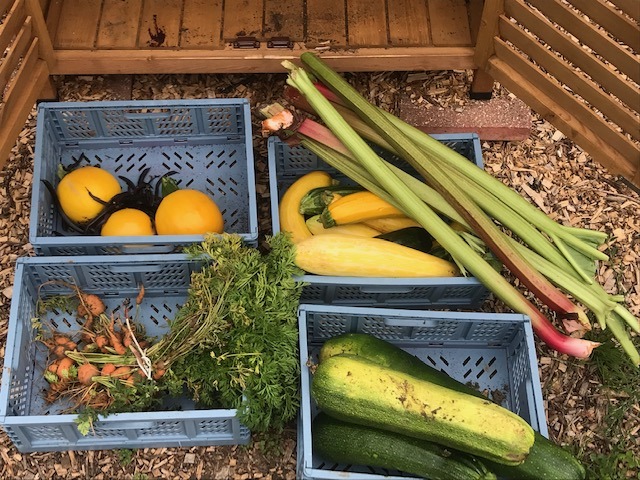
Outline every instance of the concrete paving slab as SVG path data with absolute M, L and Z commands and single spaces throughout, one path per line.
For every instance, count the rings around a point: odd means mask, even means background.
M 521 141 L 527 139 L 530 133 L 532 122 L 531 110 L 526 104 L 517 98 L 505 97 L 499 97 L 488 100 L 469 100 L 463 105 L 457 105 L 445 107 L 438 106 L 425 102 L 421 104 L 415 102 L 408 96 L 400 98 L 399 107 L 399 116 L 407 122 L 428 133 L 477 133 L 482 140 Z

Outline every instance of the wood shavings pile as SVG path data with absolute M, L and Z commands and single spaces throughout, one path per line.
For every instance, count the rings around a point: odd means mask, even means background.
M 484 142 L 483 153 L 485 168 L 562 223 L 606 231 L 611 236 L 605 248 L 611 258 L 610 264 L 599 266 L 598 279 L 609 292 L 624 294 L 632 312 L 640 317 L 640 195 L 610 174 L 548 123 L 535 116 L 532 133 L 525 142 Z M 265 454 L 259 439 L 250 447 L 204 447 L 185 449 L 153 449 L 19 454 L 4 433 L 0 445 L 0 478 L 80 478 L 111 479 L 121 478 L 270 479 L 296 479 L 295 431 L 294 426 L 283 435 L 279 454 Z M 157 99 L 244 97 L 251 101 L 256 165 L 260 237 L 271 234 L 266 140 L 260 137 L 259 108 L 281 99 L 285 75 L 150 75 L 146 76 L 82 77 L 57 78 L 60 100 Z M 605 409 L 616 402 L 618 393 L 603 390 L 593 365 L 558 355 L 537 342 L 540 375 L 551 437 L 559 443 L 572 446 L 576 451 L 606 453 L 616 438 L 602 436 Z M 33 253 L 28 240 L 28 228 L 36 119 L 31 115 L 14 149 L 9 164 L 0 173 L 0 355 L 4 353 L 15 259 Z M 396 113 L 400 95 L 410 95 L 415 102 L 440 108 L 456 108 L 466 102 L 471 71 L 349 74 L 347 78 L 375 104 Z M 640 410 L 629 409 L 619 427 L 619 434 L 627 437 L 640 431 Z M 509 311 L 491 298 L 483 308 L 487 311 Z M 510 95 L 499 85 L 495 85 L 494 95 Z M 640 459 L 640 439 L 631 449 Z

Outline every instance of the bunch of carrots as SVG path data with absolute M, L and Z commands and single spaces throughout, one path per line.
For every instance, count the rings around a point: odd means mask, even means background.
M 108 313 L 102 300 L 96 295 L 83 292 L 73 286 L 74 296 L 78 303 L 76 314 L 83 328 L 74 334 L 52 331 L 48 336 L 39 338 L 48 348 L 49 358 L 45 376 L 49 386 L 45 398 L 49 402 L 53 402 L 63 397 L 69 398 L 73 403 L 72 410 L 84 406 L 99 410 L 108 408 L 113 402 L 115 390 L 133 388 L 138 383 L 146 379 L 158 380 L 164 373 L 161 362 L 148 366 L 146 352 L 150 344 L 140 326 L 128 318 L 128 307 L 124 306 L 124 317 L 116 316 L 115 312 Z M 136 307 L 140 304 L 144 295 L 144 290 L 142 286 L 136 300 Z

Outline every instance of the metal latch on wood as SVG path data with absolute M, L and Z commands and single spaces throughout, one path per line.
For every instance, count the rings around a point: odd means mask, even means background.
M 233 48 L 240 49 L 256 49 L 260 48 L 260 43 L 255 37 L 249 36 L 244 36 L 240 37 L 237 37 L 233 43 Z
M 273 37 L 267 41 L 267 48 L 284 49 L 293 49 L 293 41 L 291 41 L 289 37 L 282 36 L 280 37 Z

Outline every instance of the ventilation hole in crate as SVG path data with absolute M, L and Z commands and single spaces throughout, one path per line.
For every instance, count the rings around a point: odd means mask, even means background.
M 489 367 L 493 365 L 496 361 L 496 357 L 491 358 L 487 363 L 487 367 L 488 365 Z
M 132 164 L 127 165 L 125 169 L 125 170 L 127 173 L 131 173 L 135 168 L 135 164 L 131 163 Z
M 489 375 L 489 379 L 493 379 L 497 374 L 498 373 L 497 370 L 493 370 Z
M 171 160 L 171 158 L 169 154 L 167 152 L 163 151 L 159 153 L 167 160 Z M 170 167 L 166 164 L 163 164 L 168 170 L 169 168 Z
M 52 326 L 54 330 L 58 330 L 60 327 L 60 325 L 53 319 L 48 322 L 52 325 Z
M 468 356 L 468 357 L 465 358 L 465 360 L 463 360 L 462 365 L 465 366 L 468 364 L 471 359 L 472 358 Z
M 63 316 L 62 321 L 67 327 L 67 328 L 71 329 L 72 328 L 72 324 L 65 316 L 64 318 Z
M 232 159 L 231 163 L 229 164 L 229 168 L 232 168 L 238 163 L 236 159 Z
M 447 359 L 441 356 L 440 355 L 440 360 L 444 365 L 449 366 L 449 363 Z
M 484 357 L 482 356 L 480 356 L 475 363 L 476 366 L 478 366 L 484 361 Z
M 485 371 L 486 370 L 482 369 L 481 370 L 480 369 L 476 375 L 476 379 L 480 379 L 480 377 L 482 377 L 484 375 Z
M 179 170 L 183 170 L 183 165 L 180 163 L 174 161 L 173 164 L 174 168 L 178 169 Z
M 463 374 L 463 378 L 468 378 L 468 376 L 472 374 L 472 370 L 470 369 L 469 369 Z
M 211 168 L 215 162 L 211 161 L 209 162 L 205 165 L 205 169 L 207 170 Z
M 437 363 L 436 362 L 431 356 L 427 356 L 426 359 L 429 363 L 431 363 L 432 366 L 436 366 Z

